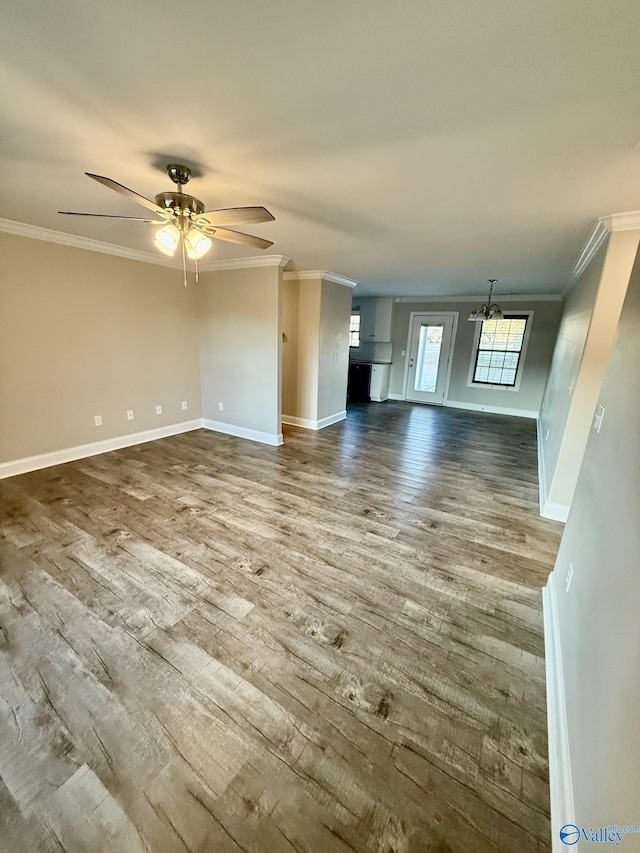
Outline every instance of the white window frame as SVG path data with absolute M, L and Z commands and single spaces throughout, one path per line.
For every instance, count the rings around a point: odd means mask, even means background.
M 361 341 L 361 315 L 360 311 L 352 310 L 350 314 L 349 344 L 350 348 L 359 348 Z M 354 330 L 351 329 L 351 318 L 357 315 L 360 319 L 360 323 L 357 331 L 358 333 L 358 344 L 351 344 L 351 336 Z
M 526 316 L 527 318 L 515 383 L 512 387 L 500 384 L 491 384 L 474 382 L 474 375 L 481 332 L 483 323 L 479 321 L 475 321 L 475 329 L 471 354 L 471 358 L 468 375 L 467 387 L 472 387 L 477 389 L 496 390 L 511 392 L 519 391 L 525 363 L 534 314 L 533 310 L 526 311 L 514 309 L 504 312 L 506 320 L 511 316 Z

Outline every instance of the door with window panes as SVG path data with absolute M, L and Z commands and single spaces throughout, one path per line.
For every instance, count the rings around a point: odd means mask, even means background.
M 431 313 L 414 313 L 411 320 L 405 397 L 409 401 L 443 405 L 448 375 L 448 369 L 451 356 L 456 315 L 452 313 L 440 312 Z

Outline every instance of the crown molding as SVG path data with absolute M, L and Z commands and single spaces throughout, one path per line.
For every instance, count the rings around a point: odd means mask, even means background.
M 288 257 L 283 255 L 263 255 L 253 257 L 222 260 L 211 261 L 204 263 L 199 263 L 198 268 L 199 272 L 208 272 L 251 268 L 260 267 L 270 267 L 275 266 L 279 268 L 283 268 L 292 260 Z
M 394 303 L 478 303 L 486 298 L 481 295 L 473 296 L 417 296 L 393 297 Z M 562 294 L 495 294 L 494 292 L 493 297 L 502 304 L 506 304 L 514 302 L 529 302 L 562 301 Z M 384 297 L 361 297 L 362 299 L 369 298 L 386 298 Z
M 605 228 L 609 231 L 618 231 L 640 229 L 640 211 L 628 211 L 624 212 L 614 213 L 599 219 L 599 223 L 602 223 Z
M 182 266 L 173 259 L 162 255 L 120 246 L 80 236 L 28 224 L 0 218 L 0 232 L 57 244 L 148 263 L 176 268 Z
M 182 268 L 181 259 L 172 258 L 159 253 L 147 252 L 92 239 L 16 221 L 0 218 L 0 232 L 47 242 L 153 264 L 173 268 Z M 267 255 L 256 257 L 212 261 L 197 265 L 200 272 L 270 266 L 285 267 L 291 258 L 281 255 Z M 195 268 L 194 262 L 188 262 L 187 266 L 190 271 Z
M 316 279 L 320 278 L 324 280 L 351 288 L 355 288 L 358 282 L 351 279 L 331 272 L 326 270 L 302 270 L 298 271 L 286 271 L 283 276 L 285 280 L 291 280 L 295 279 L 299 280 Z
M 584 246 L 571 273 L 569 286 L 580 277 L 610 233 L 617 231 L 640 229 L 640 211 L 626 211 L 607 215 L 599 218 Z

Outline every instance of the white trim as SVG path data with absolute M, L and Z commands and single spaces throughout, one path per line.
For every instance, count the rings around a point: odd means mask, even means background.
M 443 406 L 472 411 L 513 416 L 531 419 L 538 419 L 538 411 L 521 409 L 511 407 L 507 407 L 479 404 L 463 401 L 445 400 Z
M 471 296 L 467 295 L 463 296 L 414 296 L 392 297 L 395 303 L 438 303 L 481 302 L 483 298 L 477 295 Z M 532 295 L 520 294 L 493 294 L 502 303 L 507 304 L 513 302 L 554 301 L 562 301 L 563 297 L 561 294 L 536 294 Z M 372 298 L 363 296 L 360 298 Z
M 182 259 L 172 258 L 160 253 L 149 252 L 121 246 L 93 239 L 29 224 L 0 218 L 0 232 L 96 252 L 157 265 L 178 268 L 182 267 Z M 290 262 L 290 258 L 282 255 L 267 255 L 254 257 L 200 262 L 198 266 L 199 272 L 203 272 L 273 266 L 284 267 Z M 190 271 L 195 269 L 195 265 L 189 261 L 187 266 Z
M 112 438 L 6 462 L 0 464 L 0 479 L 6 478 L 57 465 L 148 442 L 201 428 L 203 424 L 200 418 L 189 421 L 144 431 L 119 436 Z
M 569 506 L 545 500 L 540 511 L 541 516 L 559 522 L 566 523 L 567 521 L 570 507 Z
M 615 213 L 599 218 L 599 222 L 609 231 L 619 231 L 640 229 L 640 211 L 627 211 Z
M 342 411 L 318 420 L 307 419 L 285 414 L 282 415 L 282 423 L 284 424 L 312 430 L 319 430 L 339 422 L 345 420 L 348 413 L 344 410 Z
M 167 256 L 120 246 L 80 236 L 5 219 L 0 219 L 0 232 L 61 245 L 82 249 L 138 261 L 176 268 L 181 267 L 181 263 Z
M 390 400 L 403 401 L 407 400 L 406 399 L 404 395 L 405 394 L 401 394 L 389 392 L 388 396 Z
M 260 267 L 284 267 L 292 260 L 288 257 L 283 255 L 263 255 L 244 258 L 214 260 L 207 262 L 199 262 L 198 268 L 200 272 L 210 272 L 215 271 L 245 269 Z
M 347 418 L 347 414 L 346 410 L 343 410 L 318 420 L 318 429 L 322 429 L 344 420 Z
M 508 386 L 497 384 L 478 383 L 474 382 L 473 377 L 475 370 L 477 354 L 483 322 L 476 321 L 475 326 L 467 384 L 469 388 L 497 391 L 518 392 L 524 371 L 524 367 L 529 340 L 535 312 L 532 310 L 517 311 L 518 315 L 526 315 L 527 317 L 523 339 L 514 386 Z M 506 309 L 506 314 L 513 313 Z
M 300 271 L 286 271 L 283 275 L 284 280 L 295 280 L 316 279 L 320 278 L 324 280 L 342 285 L 351 288 L 355 288 L 358 282 L 349 278 L 324 270 L 304 270 Z
M 202 419 L 202 427 L 208 430 L 222 433 L 246 439 L 273 446 L 278 446 L 283 444 L 283 438 L 282 433 L 277 434 L 273 434 L 255 430 L 231 424 L 208 419 Z
M 453 362 L 455 351 L 455 344 L 458 326 L 459 312 L 410 311 L 409 322 L 403 381 L 403 399 L 408 400 L 407 393 L 408 387 L 408 375 L 411 347 L 412 330 L 414 318 L 421 315 L 448 318 L 453 318 L 453 324 L 448 356 L 448 360 L 443 399 L 443 403 L 432 403 L 432 405 L 443 405 L 448 395 Z M 411 402 L 427 402 L 425 401 L 417 401 L 409 400 Z
M 548 742 L 549 750 L 549 775 L 551 810 L 552 852 L 557 853 L 568 848 L 560 841 L 559 831 L 566 823 L 574 823 L 574 805 L 565 692 L 556 594 L 555 571 L 550 574 L 546 586 L 542 589 L 546 677 Z
M 569 506 L 549 501 L 547 498 L 548 490 L 545 459 L 543 450 L 542 423 L 539 416 L 537 419 L 537 448 L 538 470 L 539 496 L 539 510 L 542 517 L 561 522 L 566 523 L 569 511 Z
M 597 253 L 601 245 L 609 235 L 610 231 L 604 225 L 601 220 L 596 224 L 582 250 L 571 273 L 571 282 L 579 278 Z
M 599 218 L 584 246 L 572 271 L 569 284 L 563 295 L 564 297 L 574 281 L 579 278 L 597 253 L 600 247 L 611 232 L 640 229 L 640 211 L 628 211 L 609 214 Z

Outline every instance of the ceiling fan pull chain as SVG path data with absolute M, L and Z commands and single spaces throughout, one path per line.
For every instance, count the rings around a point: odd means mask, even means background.
M 184 236 L 181 232 L 181 243 L 182 253 L 183 271 L 183 275 L 184 287 L 187 287 L 186 263 L 186 262 Z
M 195 282 L 197 283 L 199 282 L 198 265 L 198 257 L 196 254 L 195 261 Z

